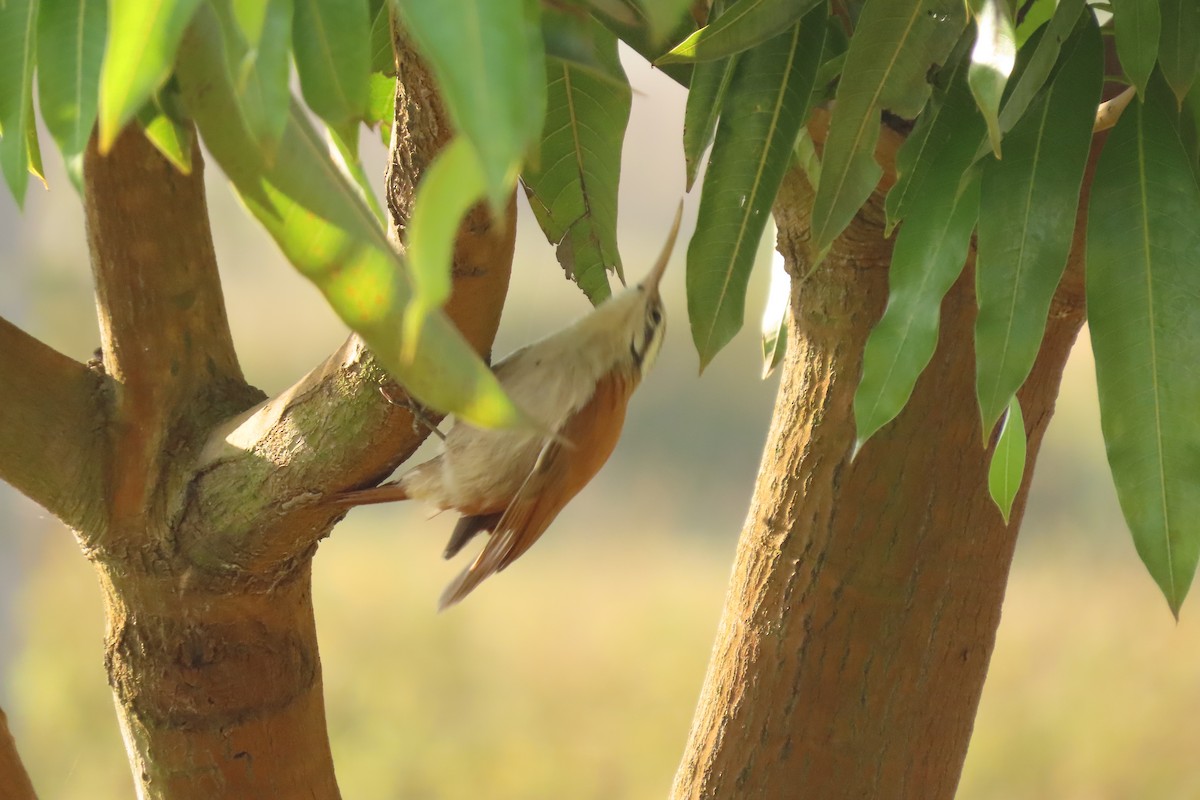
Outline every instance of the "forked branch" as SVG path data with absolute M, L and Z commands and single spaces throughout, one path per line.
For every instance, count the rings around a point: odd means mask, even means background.
M 201 155 L 194 147 L 192 173 L 182 175 L 153 147 L 136 126 L 129 127 L 106 156 L 99 155 L 94 137 L 85 156 L 85 206 L 105 369 L 120 386 L 114 397 L 112 471 L 114 478 L 111 514 L 114 521 L 129 519 L 142 508 L 163 470 L 160 463 L 173 427 L 209 402 L 220 385 L 243 384 L 227 321 L 208 220 Z
M 104 494 L 102 479 L 105 382 L 101 375 L 50 347 L 0 317 L 0 478 L 76 529 L 96 520 L 101 512 Z
M 284 570 L 310 550 L 345 507 L 324 502 L 324 498 L 344 489 L 376 483 L 405 461 L 428 435 L 428 427 L 415 423 L 411 410 L 388 399 L 404 395 L 355 336 L 287 391 L 215 430 L 201 459 L 201 472 L 191 497 L 203 510 L 204 527 L 193 534 L 185 527 L 179 542 L 194 562 L 217 568 L 259 569 L 275 564 Z M 471 212 L 459 230 L 453 261 L 454 288 L 446 313 L 481 354 L 489 354 L 507 291 L 515 241 L 515 203 L 502 220 L 493 220 L 481 206 Z M 412 195 L 425 169 L 453 133 L 429 72 L 406 41 L 397 41 L 399 76 L 387 187 L 393 241 L 400 241 L 411 210 Z

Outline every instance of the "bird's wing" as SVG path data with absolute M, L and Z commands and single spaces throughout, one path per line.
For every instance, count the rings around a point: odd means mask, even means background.
M 531 470 L 495 525 L 494 532 L 481 553 L 447 588 L 441 597 L 440 608 L 445 608 L 460 601 L 485 579 L 508 566 L 538 539 L 562 509 L 591 479 L 609 457 L 620 435 L 628 400 L 635 382 L 627 376 L 614 372 L 599 380 L 591 400 L 567 421 L 558 435 L 545 441 Z

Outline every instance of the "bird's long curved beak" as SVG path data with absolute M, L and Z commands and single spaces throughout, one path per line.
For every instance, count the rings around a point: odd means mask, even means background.
M 652 292 L 657 290 L 670 258 L 678 233 L 681 221 L 683 205 L 682 199 L 677 209 L 673 224 L 663 249 L 661 253 L 649 274 L 642 284 L 645 289 Z

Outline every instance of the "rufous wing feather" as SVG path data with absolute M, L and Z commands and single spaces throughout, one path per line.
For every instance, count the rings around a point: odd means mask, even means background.
M 557 437 L 546 440 L 532 469 L 495 525 L 493 534 L 477 558 L 443 592 L 438 609 L 444 609 L 462 600 L 485 579 L 502 570 L 527 550 L 542 535 L 562 509 L 591 479 L 610 456 L 619 438 L 629 397 L 635 385 L 635 379 L 630 375 L 615 371 L 600 379 L 589 403 L 569 418 Z

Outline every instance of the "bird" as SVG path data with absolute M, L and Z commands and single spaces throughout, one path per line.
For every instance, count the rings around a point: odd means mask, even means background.
M 607 461 L 619 439 L 630 397 L 657 358 L 662 345 L 666 321 L 659 285 L 678 234 L 682 210 L 681 203 L 662 252 L 644 281 L 619 292 L 567 327 L 511 353 L 492 368 L 507 394 L 540 428 L 484 430 L 457 419 L 443 438 L 443 452 L 389 483 L 339 494 L 336 502 L 349 506 L 419 499 L 440 510 L 454 510 L 462 514 L 442 555 L 453 559 L 477 533 L 491 534 L 481 552 L 446 588 L 439 601 L 439 611 L 458 603 L 489 577 L 506 568 L 538 540 L 569 501 L 587 485 Z

